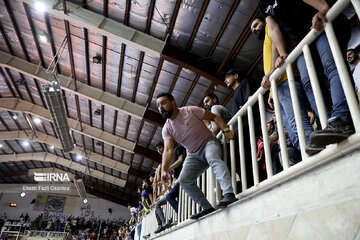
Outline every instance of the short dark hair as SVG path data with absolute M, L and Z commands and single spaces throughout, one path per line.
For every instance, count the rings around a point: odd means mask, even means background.
M 261 16 L 257 17 L 252 21 L 252 22 L 256 20 L 258 20 L 264 22 L 265 22 L 265 19 Z
M 355 49 L 351 48 L 349 50 L 348 48 L 346 52 L 351 51 L 353 51 L 355 54 Z
M 236 75 L 237 73 L 238 77 L 237 81 L 239 82 L 244 78 L 245 78 L 244 74 L 238 70 L 236 69 L 231 69 L 226 72 L 226 76 L 225 77 L 229 75 Z
M 153 173 L 149 176 L 152 177 L 154 178 L 155 177 L 155 173 Z
M 162 146 L 164 147 L 164 142 L 160 141 L 162 142 L 157 143 L 156 148 Z
M 161 93 L 157 95 L 157 99 L 161 97 L 166 97 L 171 101 L 175 100 L 173 96 L 174 95 L 172 95 L 169 93 L 161 92 L 163 93 Z
M 219 103 L 219 100 L 216 94 L 212 93 L 209 93 L 205 95 L 204 98 L 208 97 L 212 99 L 216 99 L 216 102 Z
M 147 183 L 146 184 L 146 185 L 151 186 L 151 183 L 149 179 L 147 178 L 148 179 L 143 179 L 143 182 Z
M 132 203 L 128 203 L 127 206 L 130 207 L 128 206 L 133 207 Z

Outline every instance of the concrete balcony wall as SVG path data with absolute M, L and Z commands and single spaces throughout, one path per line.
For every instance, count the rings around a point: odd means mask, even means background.
M 275 186 L 240 200 L 225 209 L 217 211 L 197 221 L 186 221 L 156 236 L 152 235 L 152 239 L 191 240 L 198 240 L 202 239 L 211 240 L 311 240 L 360 240 L 360 149 L 349 154 L 326 163 L 283 182 Z

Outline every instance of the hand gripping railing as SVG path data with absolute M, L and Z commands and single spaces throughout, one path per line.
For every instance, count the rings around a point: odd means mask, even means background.
M 230 160 L 231 166 L 230 171 L 233 189 L 236 191 L 237 185 L 236 164 L 240 164 L 241 174 L 240 179 L 242 188 L 242 192 L 236 195 L 239 199 L 265 188 L 273 186 L 281 181 L 328 160 L 351 149 L 360 147 L 360 112 L 359 107 L 351 81 L 337 40 L 333 29 L 332 22 L 351 2 L 359 18 L 360 18 L 360 0 L 338 0 L 328 12 L 326 16 L 328 21 L 325 25 L 325 30 L 342 84 L 350 112 L 355 128 L 356 133 L 351 136 L 346 140 L 346 144 L 340 144 L 327 148 L 322 152 L 310 157 L 305 152 L 306 140 L 300 112 L 300 106 L 295 85 L 295 81 L 291 66 L 303 52 L 305 60 L 315 98 L 315 102 L 318 110 L 321 126 L 325 128 L 327 120 L 327 115 L 309 46 L 322 32 L 312 29 L 288 56 L 284 64 L 273 73 L 270 77 L 280 145 L 281 157 L 283 164 L 283 171 L 275 175 L 273 175 L 269 141 L 266 124 L 264 99 L 263 95 L 268 90 L 260 87 L 246 103 L 228 123 L 232 131 L 236 123 L 238 125 L 239 159 L 235 159 L 235 140 L 230 140 L 230 157 L 228 154 L 226 141 L 223 141 L 224 161 Z M 289 167 L 288 155 L 276 81 L 285 71 L 287 74 L 290 91 L 301 152 L 302 161 L 294 166 Z M 267 178 L 266 180 L 259 182 L 259 176 L 256 153 L 256 143 L 254 125 L 253 106 L 258 103 L 259 105 L 261 127 L 263 139 Z M 215 206 L 217 200 L 220 200 L 221 194 L 220 188 L 211 169 L 208 169 L 205 173 L 200 176 L 197 183 L 211 204 Z M 190 215 L 200 211 L 199 206 L 194 203 L 180 187 L 179 204 L 177 219 L 181 225 L 187 224 Z M 251 152 L 254 186 L 248 188 L 246 174 L 245 151 L 249 151 L 249 149 L 244 149 L 244 141 L 251 141 Z M 243 128 L 243 120 L 241 116 L 247 111 L 250 135 L 250 139 L 244 139 Z M 224 138 L 223 134 L 219 133 L 217 138 Z M 154 231 L 156 227 L 155 216 L 150 222 L 155 222 Z

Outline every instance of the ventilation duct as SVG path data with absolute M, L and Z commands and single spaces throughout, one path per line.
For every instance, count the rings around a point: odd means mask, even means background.
M 60 141 L 63 149 L 66 152 L 72 151 L 74 147 L 72 138 L 68 124 L 67 119 L 67 115 L 65 109 L 63 100 L 60 87 L 58 81 L 53 81 L 52 85 L 47 84 L 42 86 L 43 93 L 45 97 L 47 106 L 49 110 L 54 124 L 55 130 Z

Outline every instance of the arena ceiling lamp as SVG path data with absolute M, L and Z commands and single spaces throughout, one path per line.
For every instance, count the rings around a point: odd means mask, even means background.
M 33 120 L 35 124 L 41 124 L 41 119 L 37 117 L 36 116 Z
M 35 4 L 35 9 L 40 12 L 43 13 L 46 11 L 46 7 L 44 3 L 40 1 L 37 1 Z

